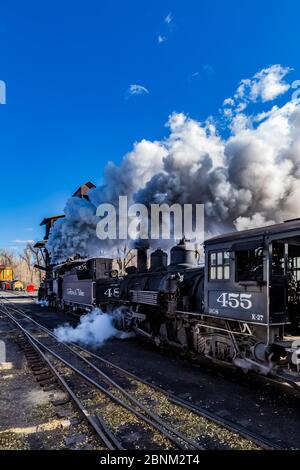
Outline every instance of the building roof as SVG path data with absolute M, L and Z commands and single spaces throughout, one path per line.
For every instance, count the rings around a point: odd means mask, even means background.
M 36 242 L 33 247 L 36 248 L 44 248 L 47 242 L 47 240 L 42 240 L 37 242 Z
M 88 199 L 88 192 L 91 188 L 92 189 L 97 187 L 91 182 L 86 182 L 78 188 L 72 196 L 73 197 L 77 197 L 84 198 Z
M 240 240 L 242 239 L 260 237 L 274 235 L 279 234 L 282 232 L 290 232 L 300 230 L 300 218 L 288 220 L 282 223 L 260 227 L 241 231 L 236 231 L 216 236 L 209 239 L 205 241 L 205 245 L 230 241 Z
M 52 217 L 44 218 L 40 224 L 42 227 L 42 225 L 46 225 L 57 220 L 58 219 L 63 218 L 66 216 L 63 214 L 59 215 L 53 216 Z

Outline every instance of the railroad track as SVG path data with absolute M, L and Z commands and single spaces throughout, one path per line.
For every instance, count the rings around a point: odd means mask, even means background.
M 35 295 L 31 294 L 26 291 L 11 291 L 7 290 L 9 291 L 0 291 L 2 299 L 3 298 L 7 298 L 11 299 L 13 298 L 28 299 L 34 302 L 38 300 L 37 295 Z M 5 296 L 3 295 L 4 293 L 5 295 Z
M 145 406 L 131 394 L 116 383 L 82 355 L 64 343 L 59 343 L 51 331 L 36 322 L 7 300 L 0 299 L 0 310 L 17 326 L 69 395 L 75 405 L 93 428 L 104 443 L 109 449 L 144 448 L 154 448 L 193 450 L 204 450 L 202 445 L 174 428 L 149 408 Z M 106 407 L 114 415 L 114 419 L 125 414 L 124 420 L 131 423 L 126 429 L 126 437 L 134 438 L 134 442 L 129 443 L 123 438 L 115 435 L 100 414 Z M 135 433 L 131 431 L 133 426 Z
M 267 379 L 269 382 L 273 382 L 274 384 L 282 386 L 286 388 L 292 389 L 298 392 L 300 392 L 300 381 L 296 382 L 295 380 L 291 380 L 287 375 L 280 375 L 280 374 L 276 377 L 271 377 L 257 376 L 256 379 L 265 380 Z M 37 298 L 36 296 L 33 296 L 29 294 L 20 292 L 14 292 L 14 295 L 15 293 L 17 297 L 25 298 L 29 298 L 31 301 L 36 302 Z M 79 317 L 79 314 L 77 314 L 70 312 L 73 315 L 77 318 Z
M 257 446 L 266 450 L 283 450 L 283 447 L 262 436 L 250 431 L 243 426 L 221 417 L 216 414 L 175 395 L 174 393 L 169 392 L 154 384 L 149 382 L 127 370 L 121 367 L 78 345 L 73 346 L 84 352 L 90 357 L 94 359 L 96 363 L 100 363 L 109 371 L 113 371 L 114 374 L 117 374 L 121 377 L 129 378 L 135 383 L 142 383 L 151 390 L 152 389 L 166 397 L 173 404 L 191 411 L 198 416 L 212 422 L 217 425 L 237 434 L 245 439 L 249 440 L 256 444 Z
M 78 376 L 86 383 L 98 390 L 120 407 L 124 408 L 147 426 L 155 429 L 173 448 L 188 449 L 205 449 L 200 440 L 198 430 L 205 430 L 211 440 L 212 433 L 222 437 L 223 444 L 228 440 L 235 443 L 233 448 L 247 448 L 247 442 L 252 444 L 252 448 L 274 449 L 279 450 L 285 448 L 276 443 L 241 426 L 200 407 L 192 404 L 152 384 L 90 351 L 78 345 L 59 343 L 53 333 L 30 317 L 20 308 L 9 301 L 0 298 L 0 309 L 17 325 L 47 363 L 49 367 L 55 376 L 59 375 L 64 381 L 63 387 L 78 407 L 85 410 L 86 404 L 78 403 L 78 395 L 73 392 L 57 366 L 53 362 L 58 362 Z M 114 448 L 124 448 L 122 439 L 117 439 L 105 421 L 96 412 L 96 418 L 90 425 L 100 422 L 101 426 L 94 430 L 99 435 L 99 428 L 103 436 L 99 436 L 104 442 L 103 433 Z M 78 390 L 78 378 L 75 382 Z

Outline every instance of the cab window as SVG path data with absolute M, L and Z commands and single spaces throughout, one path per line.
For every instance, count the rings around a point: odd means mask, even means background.
M 225 251 L 218 251 L 214 252 L 209 252 L 209 276 L 210 280 L 226 280 L 230 279 L 230 261 L 229 252 Z
M 253 280 L 254 281 L 263 281 L 263 252 L 262 247 L 254 250 L 248 250 L 240 251 L 236 253 L 236 282 Z

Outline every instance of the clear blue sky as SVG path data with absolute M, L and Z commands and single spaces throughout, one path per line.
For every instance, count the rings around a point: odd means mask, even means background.
M 0 7 L 0 79 L 7 83 L 7 105 L 0 105 L 0 131 L 1 185 L 0 214 L 1 220 L 0 247 L 17 245 L 13 240 L 37 239 L 42 235 L 38 225 L 42 218 L 62 211 L 67 197 L 83 182 L 90 180 L 100 184 L 105 163 L 109 160 L 119 161 L 125 153 L 131 149 L 134 142 L 142 138 L 159 139 L 166 134 L 165 122 L 172 111 L 182 111 L 197 119 L 204 119 L 210 114 L 217 114 L 223 99 L 233 93 L 240 79 L 250 77 L 261 68 L 277 63 L 294 68 L 292 79 L 300 79 L 300 30 L 299 25 L 300 5 L 298 1 L 259 1 L 145 0 L 25 1 L 5 0 Z M 126 98 L 126 91 L 131 84 L 142 84 L 150 92 Z

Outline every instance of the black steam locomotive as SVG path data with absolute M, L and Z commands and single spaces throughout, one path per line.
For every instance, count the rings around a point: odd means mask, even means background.
M 97 306 L 113 315 L 116 310 L 123 312 L 118 318 L 120 328 L 134 331 L 161 346 L 166 345 L 215 360 L 233 364 L 245 371 L 251 370 L 265 375 L 276 374 L 295 382 L 300 381 L 300 219 L 280 224 L 222 235 L 205 241 L 205 267 L 198 266 L 195 252 L 184 239 L 171 249 L 169 265 L 167 254 L 161 250 L 154 251 L 150 257 L 150 268 L 147 270 L 147 250 L 139 249 L 137 267 L 128 268 L 126 275 L 121 279 L 112 268 L 112 260 L 104 258 L 84 260 L 72 260 L 54 268 L 53 276 L 46 290 L 49 301 L 62 309 L 70 308 L 88 311 Z

